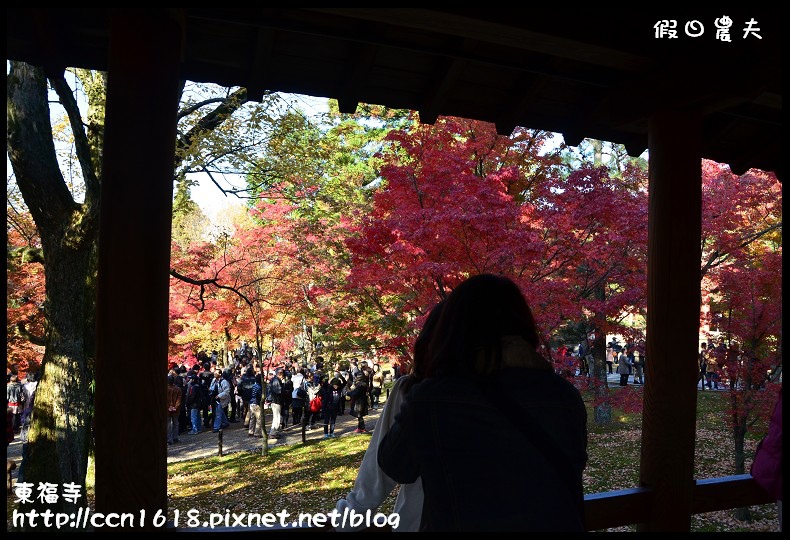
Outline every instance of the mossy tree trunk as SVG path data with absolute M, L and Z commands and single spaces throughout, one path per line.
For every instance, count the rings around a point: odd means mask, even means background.
M 60 170 L 50 124 L 47 77 L 42 69 L 19 62 L 11 62 L 7 82 L 7 147 L 16 182 L 39 231 L 44 263 L 46 294 L 44 307 L 47 323 L 44 354 L 34 407 L 34 420 L 29 435 L 26 480 L 36 486 L 41 482 L 58 485 L 58 494 L 63 484 L 72 483 L 80 487 L 80 498 L 71 503 L 59 495 L 56 501 L 42 506 L 54 512 L 73 512 L 86 505 L 85 483 L 90 447 L 92 416 L 92 389 L 95 341 L 96 249 L 98 237 L 99 183 L 97 165 L 100 161 L 103 115 L 103 94 L 87 83 L 86 87 L 90 106 L 87 132 L 76 102 L 62 73 L 50 73 L 50 82 L 65 108 L 74 131 L 74 143 L 85 187 L 84 203 L 76 202 Z M 101 76 L 95 82 L 103 88 Z M 41 505 L 34 497 L 34 505 Z

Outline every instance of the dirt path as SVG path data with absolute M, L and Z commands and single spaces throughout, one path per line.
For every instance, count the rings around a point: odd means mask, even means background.
M 167 447 L 167 462 L 171 463 L 219 455 L 219 434 L 208 429 L 196 435 L 180 434 L 179 442 Z M 248 436 L 248 429 L 244 428 L 242 422 L 232 424 L 222 432 L 222 454 L 226 455 L 241 451 L 261 451 L 262 440 Z M 357 419 L 347 414 L 338 416 L 335 429 L 336 436 L 369 436 L 369 434 L 357 434 L 353 432 L 357 427 Z M 288 427 L 280 439 L 269 439 L 269 447 L 302 443 L 301 427 Z M 18 465 L 21 460 L 22 444 L 17 437 L 7 448 L 7 458 L 16 461 Z M 384 403 L 377 411 L 372 409 L 365 418 L 365 424 L 368 432 L 372 432 L 380 415 Z M 306 441 L 321 439 L 324 435 L 322 423 L 317 423 L 315 429 L 305 432 Z M 271 411 L 266 415 L 266 424 L 267 430 L 271 425 Z M 12 474 L 16 479 L 16 470 Z
M 168 446 L 168 463 L 218 455 L 219 449 L 219 434 L 208 430 L 195 435 L 182 434 L 178 443 Z M 248 436 L 248 430 L 240 423 L 233 423 L 222 432 L 222 455 L 240 451 L 260 451 L 262 446 L 262 440 Z M 338 416 L 335 428 L 335 436 L 370 436 L 365 434 L 357 434 L 353 432 L 357 427 L 357 419 L 347 414 Z M 280 439 L 268 439 L 269 447 L 302 443 L 301 426 L 287 428 Z M 381 412 L 381 408 L 370 412 L 365 418 L 365 425 L 368 432 L 372 432 Z M 324 438 L 323 423 L 317 423 L 315 429 L 305 432 L 305 437 L 307 441 Z M 266 424 L 267 430 L 271 425 L 271 412 L 266 416 Z

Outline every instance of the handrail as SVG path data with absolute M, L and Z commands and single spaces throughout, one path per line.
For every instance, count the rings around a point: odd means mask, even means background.
M 586 530 L 593 531 L 629 525 L 646 521 L 652 500 L 652 491 L 647 488 L 633 488 L 585 495 L 585 512 Z M 750 474 L 741 474 L 700 480 L 696 480 L 694 484 L 691 515 L 722 510 L 776 502 L 754 480 Z
M 701 480 L 696 481 L 693 493 L 692 514 L 696 514 L 726 509 L 737 508 L 755 505 L 770 504 L 775 502 L 767 492 L 757 484 L 750 474 L 742 474 Z
M 635 524 L 646 521 L 652 502 L 652 490 L 642 487 L 589 494 L 584 496 L 585 526 L 587 531 L 596 531 Z M 700 480 L 696 480 L 693 491 L 692 514 L 765 504 L 776 502 L 754 480 L 750 474 L 741 474 Z M 240 528 L 236 527 L 202 528 L 190 528 L 180 527 L 171 530 L 174 532 L 259 532 L 268 530 L 310 532 L 325 532 L 332 529 L 322 528 L 277 527 L 258 527 Z M 390 530 L 387 527 L 371 529 L 382 533 Z

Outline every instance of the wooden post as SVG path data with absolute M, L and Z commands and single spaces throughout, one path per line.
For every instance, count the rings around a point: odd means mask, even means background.
M 691 111 L 668 111 L 655 114 L 649 124 L 649 214 L 648 237 L 647 348 L 648 358 L 645 389 L 640 471 L 640 485 L 652 489 L 654 496 L 647 523 L 638 525 L 639 530 L 673 532 L 690 531 L 694 478 L 697 360 L 699 321 L 701 246 L 701 165 L 699 117 Z
M 98 262 L 95 446 L 96 510 L 105 514 L 130 512 L 136 515 L 146 511 L 145 529 L 153 529 L 151 516 L 167 509 L 166 394 L 170 236 L 177 108 L 179 96 L 179 65 L 182 43 L 181 26 L 163 10 L 148 10 L 145 14 L 117 15 L 112 20 L 110 41 Z

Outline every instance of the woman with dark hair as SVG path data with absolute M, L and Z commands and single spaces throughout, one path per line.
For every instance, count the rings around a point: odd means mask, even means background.
M 369 372 L 366 366 L 356 375 L 348 394 L 351 399 L 350 415 L 358 419 L 358 425 L 354 432 L 357 433 L 368 433 L 365 426 L 364 417 L 369 413 Z
M 335 437 L 334 431 L 338 414 L 340 409 L 340 405 L 343 398 L 342 391 L 342 384 L 340 378 L 332 377 L 331 381 L 324 381 L 322 384 L 322 413 L 324 421 L 324 438 L 326 439 Z
M 378 447 L 378 464 L 387 476 L 400 483 L 411 483 L 420 477 L 425 494 L 420 530 L 491 531 L 584 531 L 582 473 L 587 461 L 587 413 L 578 389 L 555 373 L 550 363 L 537 352 L 541 342 L 532 313 L 518 286 L 508 278 L 484 273 L 467 279 L 451 292 L 438 320 L 434 337 L 427 345 L 427 364 L 422 381 L 412 387 L 393 423 Z M 485 446 L 497 452 L 497 463 L 508 464 L 506 473 L 497 472 L 480 462 L 481 446 L 468 436 L 485 425 Z
M 385 402 L 383 410 L 374 430 L 352 490 L 348 495 L 337 502 L 336 508 L 341 514 L 347 509 L 363 515 L 367 510 L 375 511 L 391 493 L 397 483 L 383 472 L 377 463 L 378 445 L 388 431 L 403 401 L 403 397 L 412 385 L 423 378 L 427 362 L 427 347 L 432 337 L 435 326 L 443 307 L 444 300 L 432 308 L 414 344 L 413 358 L 410 375 L 397 378 Z M 423 500 L 422 481 L 418 478 L 413 482 L 400 485 L 393 509 L 393 513 L 399 516 L 397 526 L 392 526 L 398 532 L 415 532 L 419 530 L 422 514 Z M 345 527 L 338 527 L 337 530 L 360 530 L 364 525 L 352 526 L 349 522 Z

